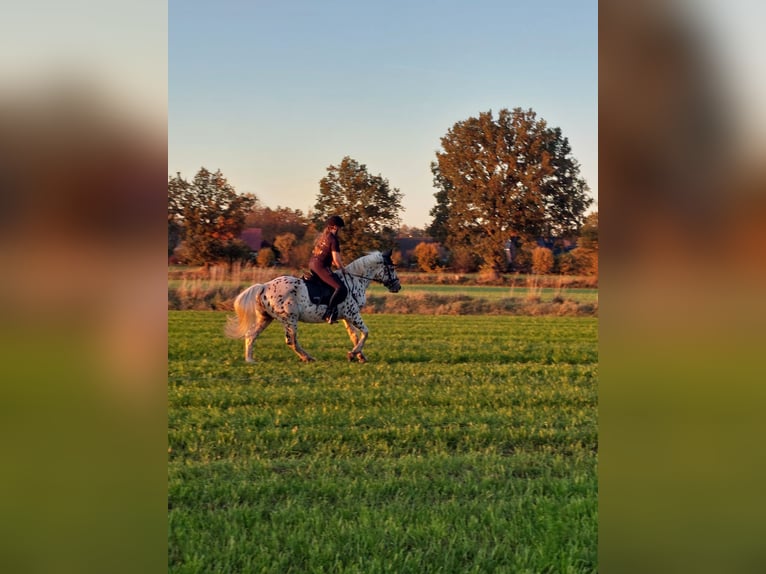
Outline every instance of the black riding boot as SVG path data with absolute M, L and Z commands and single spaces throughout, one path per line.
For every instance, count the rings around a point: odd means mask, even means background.
M 323 316 L 323 320 L 329 324 L 333 324 L 337 322 L 338 314 L 337 307 L 328 307 L 326 311 Z
M 322 319 L 329 324 L 333 324 L 337 322 L 338 314 L 338 300 L 343 298 L 345 295 L 344 291 L 346 291 L 345 287 L 343 285 L 335 290 L 328 303 L 327 309 Z

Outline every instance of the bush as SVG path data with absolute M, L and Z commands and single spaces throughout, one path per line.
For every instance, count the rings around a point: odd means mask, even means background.
M 593 277 L 598 277 L 598 251 L 579 247 L 568 252 L 563 253 L 556 258 L 556 267 L 559 273 L 563 275 L 590 276 Z
M 532 249 L 537 246 L 526 242 L 516 249 L 512 265 L 513 270 L 519 273 L 529 273 L 532 268 Z
M 457 247 L 452 250 L 451 254 L 450 265 L 455 271 L 463 273 L 474 273 L 478 268 L 478 262 L 475 253 L 470 249 L 466 247 Z
M 275 263 L 276 257 L 274 252 L 271 248 L 265 247 L 258 252 L 257 261 L 257 265 L 260 267 L 266 267 L 271 266 Z
M 591 264 L 588 275 L 598 276 L 598 268 L 599 254 L 598 250 L 591 251 Z
M 293 248 L 290 254 L 290 265 L 296 268 L 303 268 L 307 267 L 313 250 L 313 243 L 309 241 L 304 241 L 293 247 Z
M 532 252 L 532 269 L 533 273 L 543 275 L 548 274 L 552 271 L 554 263 L 554 259 L 552 251 L 550 249 L 543 247 L 536 247 Z
M 296 245 L 297 240 L 296 235 L 290 232 L 286 232 L 277 236 L 274 241 L 274 245 L 281 255 L 281 263 L 285 265 L 291 262 L 291 253 Z
M 485 264 L 480 267 L 479 273 L 477 277 L 477 283 L 482 284 L 496 284 L 502 281 L 502 277 L 496 268 L 490 264 Z
M 429 272 L 435 271 L 439 267 L 438 248 L 436 244 L 422 242 L 417 245 L 414 250 L 414 254 L 417 261 L 418 266 L 422 271 Z
M 598 252 L 590 249 L 578 247 L 570 252 L 574 259 L 576 268 L 578 274 L 583 275 L 595 276 L 598 275 Z
M 580 274 L 575 257 L 569 252 L 565 252 L 556 257 L 556 268 L 561 275 L 578 275 Z

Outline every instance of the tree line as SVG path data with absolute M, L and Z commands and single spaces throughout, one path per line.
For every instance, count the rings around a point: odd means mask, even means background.
M 459 270 L 507 271 L 511 247 L 516 268 L 533 267 L 533 252 L 540 248 L 554 250 L 551 246 L 539 245 L 541 239 L 580 237 L 584 228 L 591 237 L 579 249 L 597 250 L 597 213 L 587 226 L 585 213 L 592 200 L 568 141 L 559 128 L 552 128 L 531 109 L 500 110 L 496 117 L 489 111 L 454 124 L 441 139 L 441 147 L 430 167 L 433 175 L 435 206 L 430 210 L 431 221 L 426 230 L 409 230 L 427 234 L 445 248 L 450 266 Z M 314 208 L 307 214 L 285 207 L 265 208 L 253 194 L 238 194 L 219 170 L 213 173 L 202 167 L 190 182 L 178 174 L 168 178 L 168 255 L 190 264 L 243 260 L 250 256 L 250 248 L 239 238 L 246 227 L 260 227 L 264 241 L 260 264 L 268 264 L 276 260 L 296 266 L 306 264 L 313 240 L 326 218 L 335 213 L 347 222 L 341 236 L 345 259 L 349 261 L 369 250 L 391 248 L 401 227 L 402 194 L 381 175 L 371 175 L 365 165 L 346 155 L 338 164 L 329 166 L 320 182 Z M 421 257 L 431 270 L 443 263 L 431 248 Z

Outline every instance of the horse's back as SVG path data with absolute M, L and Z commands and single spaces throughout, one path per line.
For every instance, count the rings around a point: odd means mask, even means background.
M 276 294 L 284 296 L 292 294 L 297 296 L 302 286 L 305 290 L 305 285 L 303 280 L 297 277 L 288 275 L 284 275 L 275 278 L 265 284 L 268 294 Z
M 275 278 L 264 284 L 264 290 L 263 295 L 268 303 L 275 311 L 286 307 L 291 308 L 298 304 L 303 299 L 308 300 L 306 288 L 302 279 L 293 276 L 286 275 Z

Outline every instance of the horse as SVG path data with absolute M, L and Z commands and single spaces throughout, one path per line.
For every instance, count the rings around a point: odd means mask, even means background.
M 316 360 L 299 345 L 297 334 L 298 322 L 320 323 L 327 308 L 327 300 L 311 299 L 309 291 L 309 283 L 306 279 L 292 276 L 280 276 L 266 283 L 252 285 L 239 294 L 234 301 L 235 317 L 229 317 L 225 331 L 228 337 L 245 339 L 245 360 L 249 363 L 255 362 L 253 358 L 253 348 L 255 340 L 275 319 L 281 323 L 285 332 L 285 342 L 299 357 L 304 363 Z M 402 288 L 389 252 L 372 252 L 349 263 L 342 272 L 336 271 L 335 276 L 346 285 L 348 292 L 346 297 L 338 306 L 338 318 L 342 320 L 353 345 L 346 358 L 350 361 L 356 359 L 361 363 L 367 362 L 363 350 L 369 331 L 360 314 L 360 310 L 366 304 L 366 291 L 372 281 L 380 282 L 391 292 L 396 293 Z

